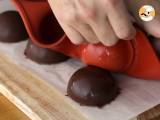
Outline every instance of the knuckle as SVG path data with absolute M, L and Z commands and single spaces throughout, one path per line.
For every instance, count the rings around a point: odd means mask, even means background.
M 85 18 L 83 19 L 88 20 L 89 19 L 90 20 L 94 20 L 96 17 L 96 12 L 92 9 L 87 9 L 89 10 L 84 10 L 81 14 L 82 18 Z
M 71 23 L 76 22 L 78 17 L 76 13 L 71 13 L 73 14 L 65 14 L 63 18 L 62 17 L 63 21 L 64 21 L 68 23 Z

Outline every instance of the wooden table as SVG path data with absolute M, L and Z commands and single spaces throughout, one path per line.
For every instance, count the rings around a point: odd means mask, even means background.
M 30 120 L 27 116 L 14 105 L 5 97 L 1 94 L 0 95 L 0 107 L 1 105 L 0 114 L 0 120 Z M 147 111 L 144 113 L 140 115 L 136 118 L 133 120 L 160 120 L 160 105 L 158 106 L 157 106 L 148 111 Z
M 160 120 L 160 105 L 157 106 L 143 113 L 137 117 L 137 120 Z
M 27 116 L 14 105 L 7 99 L 6 100 L 6 96 L 5 98 L 1 93 L 0 95 L 0 120 L 30 120 Z
M 0 93 L 1 91 L 0 97 L 0 107 L 1 105 L 0 114 L 0 120 L 29 120 L 29 118 L 32 118 L 32 120 L 87 120 L 81 113 L 67 102 L 66 98 L 62 95 L 54 88 L 50 85 L 40 79 L 40 78 L 33 74 L 29 71 L 20 67 L 15 64 L 3 54 L 1 52 L 0 55 Z M 137 118 L 133 119 L 134 120 L 160 120 L 160 105 L 138 116 Z M 18 109 L 14 106 L 16 105 L 19 109 Z M 2 93 L 4 96 L 1 95 Z M 12 102 L 13 104 L 9 103 Z M 9 100 L 10 102 L 7 101 Z

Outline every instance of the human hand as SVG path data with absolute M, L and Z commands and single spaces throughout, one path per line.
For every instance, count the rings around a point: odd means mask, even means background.
M 48 0 L 53 11 L 56 17 L 67 36 L 68 36 L 73 43 L 78 44 L 79 44 L 83 42 L 96 43 L 100 42 L 104 44 L 105 45 L 109 46 L 113 45 L 117 43 L 119 39 L 128 40 L 129 40 L 135 37 L 136 31 L 132 24 L 131 19 L 131 17 L 126 8 L 124 2 L 124 0 Z M 135 0 L 131 0 L 129 1 L 133 1 Z
M 160 38 L 160 2 L 157 0 L 125 0 L 126 5 L 128 8 L 128 9 L 130 12 L 134 17 L 136 22 L 148 33 L 154 36 L 155 37 Z M 148 21 L 146 22 L 141 20 L 138 13 L 139 9 L 144 5 L 150 5 L 154 7 L 156 12 L 156 16 L 155 17 L 152 21 Z

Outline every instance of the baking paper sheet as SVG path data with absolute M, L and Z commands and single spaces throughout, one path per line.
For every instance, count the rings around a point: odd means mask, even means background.
M 125 76 L 126 75 L 114 75 L 118 80 L 121 89 L 121 93 L 116 100 L 100 109 L 95 107 L 87 107 L 81 106 L 68 98 L 73 104 L 72 105 L 76 108 L 80 110 L 85 116 L 91 120 L 129 120 L 134 117 L 135 117 L 141 113 L 157 105 L 160 103 L 160 81 L 150 81 L 137 79 Z M 10 44 L 0 43 L 0 51 L 2 51 L 14 61 L 15 63 L 24 67 L 35 73 L 47 82 L 49 83 L 58 89 L 61 93 L 65 95 L 67 84 L 68 81 L 70 77 L 75 71 L 85 65 L 80 62 L 80 61 L 73 59 L 71 59 L 66 62 L 60 63 L 61 64 L 49 65 L 40 65 L 33 62 L 25 58 L 24 54 L 24 49 L 26 45 L 26 41 L 14 44 Z M 10 9 L 14 9 L 15 8 L 11 5 L 9 0 L 0 0 L 0 12 Z

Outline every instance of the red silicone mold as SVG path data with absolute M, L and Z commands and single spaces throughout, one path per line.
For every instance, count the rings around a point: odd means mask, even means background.
M 27 30 L 33 42 L 41 47 L 50 49 L 58 51 L 72 57 L 81 59 L 85 63 L 89 65 L 94 65 L 111 71 L 124 73 L 134 77 L 146 79 L 151 79 L 160 80 L 160 65 L 159 60 L 154 51 L 146 36 L 137 28 L 137 34 L 135 39 L 130 41 L 126 41 L 120 40 L 115 46 L 111 47 L 107 47 L 99 43 L 94 45 L 92 44 L 86 44 L 76 45 L 72 44 L 63 31 L 59 25 L 50 8 L 46 0 L 13 0 L 13 1 L 17 8 L 23 20 Z

